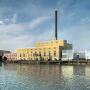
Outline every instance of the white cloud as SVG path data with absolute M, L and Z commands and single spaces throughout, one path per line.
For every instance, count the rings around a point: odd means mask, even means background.
M 0 21 L 0 25 L 4 24 L 4 22 L 2 21 Z
M 48 16 L 42 16 L 44 17 L 39 17 L 34 20 L 31 22 L 29 27 L 31 28 L 29 29 L 34 29 L 35 28 L 41 24 L 43 23 L 41 22 L 43 22 L 49 18 Z
M 16 23 L 17 19 L 17 14 L 14 14 L 12 18 L 12 23 Z
M 83 25 L 73 26 L 67 29 L 66 28 L 63 30 L 62 31 L 60 34 L 60 36 L 64 39 L 66 39 L 73 44 L 74 49 L 78 49 L 82 50 L 85 49 L 89 49 L 90 47 L 90 42 L 89 44 L 90 40 L 89 38 L 90 36 L 90 29 L 89 25 L 84 25 L 86 24 Z
M 26 24 L 27 23 L 21 24 L 14 24 L 4 25 L 0 25 L 0 48 L 3 49 L 7 49 L 5 50 L 9 49 L 14 50 L 17 48 L 30 47 L 32 47 L 35 42 L 40 41 L 45 41 L 54 39 L 54 27 L 53 25 L 50 29 L 46 30 L 43 30 L 42 34 L 41 34 L 37 36 L 37 34 L 32 34 L 32 31 L 31 33 L 26 35 L 22 34 L 23 31 L 27 29 L 31 29 L 34 30 L 36 28 L 42 23 L 46 20 L 48 19 L 44 18 L 46 19 L 39 18 L 38 20 L 38 18 L 34 20 L 30 23 Z M 89 43 L 90 41 L 88 37 L 90 36 L 90 27 L 87 25 L 80 25 L 76 26 L 73 26 L 67 29 L 65 27 L 64 29 L 59 31 L 58 29 L 59 35 L 58 33 L 59 38 L 60 40 L 60 38 L 68 40 L 69 42 L 73 44 L 75 50 L 76 49 L 82 49 L 86 48 L 86 49 L 90 48 L 90 44 Z M 18 33 L 20 34 L 17 36 L 12 36 L 13 33 L 17 34 Z M 33 27 L 29 27 L 30 24 Z
M 32 45 L 30 44 L 31 40 L 28 38 L 32 38 L 31 37 L 27 35 L 28 36 L 24 35 L 21 35 L 17 37 L 15 37 L 7 35 L 4 35 L 0 36 L 0 48 L 3 49 L 16 51 L 14 50 L 17 48 L 27 47 L 29 42 L 29 45 Z
M 24 28 L 27 27 L 23 24 L 2 24 L 4 25 L 0 25 L 0 35 L 5 34 L 11 34 L 20 32 L 26 29 Z
M 38 41 L 42 42 L 40 41 L 45 41 L 54 39 L 54 35 L 53 37 L 54 31 L 54 27 L 50 27 L 52 28 L 48 30 L 43 30 L 45 31 L 41 34 L 40 35 L 34 34 L 31 33 L 26 35 L 22 34 L 21 34 L 17 36 L 13 36 L 10 34 L 4 34 L 0 35 L 0 48 L 2 49 L 15 51 L 17 47 L 18 48 L 27 48 L 34 47 L 35 42 L 40 42 Z
M 13 18 L 6 18 L 0 21 L 0 25 L 5 25 L 8 24 L 6 25 L 12 24 L 16 24 L 17 20 L 17 15 L 15 14 L 11 17 Z
M 50 17 L 47 16 L 43 16 L 45 17 L 39 17 L 35 19 L 28 23 L 20 23 L 16 24 L 12 22 L 13 23 L 7 24 L 2 21 L 0 21 L 1 22 L 0 29 L 0 34 L 7 33 L 12 33 L 16 32 L 14 33 L 18 32 L 17 33 L 21 31 L 28 30 L 26 29 L 32 30 L 36 28 L 46 20 Z
M 17 48 L 24 47 L 29 47 L 33 46 L 33 44 L 36 40 L 35 39 L 37 35 L 31 35 L 33 34 L 27 35 L 29 34 L 26 35 L 21 33 L 24 32 L 27 30 L 34 30 L 36 28 L 46 20 L 48 19 L 47 15 L 46 17 L 41 17 L 37 18 L 31 22 L 29 23 L 25 23 L 13 24 L 15 23 L 8 24 L 4 23 L 1 25 L 0 26 L 0 49 L 10 50 L 14 50 L 13 51 Z

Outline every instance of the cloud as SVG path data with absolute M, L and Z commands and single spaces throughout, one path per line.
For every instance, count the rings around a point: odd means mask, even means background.
M 2 21 L 0 21 L 0 25 L 4 24 L 4 22 Z
M 3 35 L 1 36 L 0 37 L 0 49 L 9 50 L 15 51 L 17 47 L 18 48 L 21 48 L 33 46 L 31 44 L 33 43 L 31 43 L 33 39 L 32 40 L 31 36 L 27 35 L 22 35 L 15 37 L 7 35 Z
M 60 21 L 60 23 L 58 23 L 58 27 L 60 28 L 58 36 L 59 36 L 59 39 L 65 39 L 70 41 L 74 46 L 74 48 L 90 48 L 90 43 L 89 45 L 90 39 L 89 41 L 90 30 L 89 26 L 90 22 L 90 16 L 89 9 L 90 3 L 89 3 L 84 0 L 74 1 L 76 0 L 53 0 L 48 2 L 51 4 L 47 4 L 47 5 L 40 0 L 41 1 L 25 0 L 27 1 L 22 0 L 15 2 L 13 1 L 9 2 L 9 0 L 6 1 L 4 0 L 1 2 L 0 3 L 0 48 L 3 49 L 9 49 L 14 50 L 19 47 L 29 47 L 33 46 L 33 43 L 37 41 L 45 41 L 54 39 L 54 28 L 55 27 L 51 26 L 53 20 L 49 22 L 48 20 L 51 17 L 54 18 L 54 12 L 55 8 L 58 9 L 59 13 L 60 13 L 59 16 L 58 21 Z M 57 1 L 57 5 L 55 4 Z M 53 17 L 52 16 L 53 14 Z
M 89 44 L 90 40 L 89 38 L 90 36 L 90 29 L 89 25 L 84 25 L 86 24 L 82 25 L 84 24 L 79 24 L 78 26 L 74 26 L 70 27 L 67 29 L 65 27 L 65 30 L 62 30 L 61 34 L 59 31 L 60 35 L 59 37 L 63 38 L 61 39 L 66 39 L 71 43 L 73 44 L 73 48 L 77 50 L 82 50 L 89 49 L 90 47 L 90 42 Z
M 33 46 L 33 42 L 37 41 L 35 39 L 37 35 L 36 34 L 32 34 L 32 30 L 33 30 L 39 26 L 41 24 L 45 22 L 43 21 L 45 21 L 49 18 L 46 16 L 42 17 L 39 17 L 35 19 L 28 23 L 15 23 L 17 24 L 13 23 L 13 22 L 8 24 L 4 23 L 1 25 L 0 26 L 0 48 L 3 49 L 9 50 L 7 49 L 15 50 L 16 48 L 25 47 L 29 47 Z M 25 32 L 29 30 L 31 30 L 31 33 L 26 35 Z
M 86 24 L 90 23 L 90 17 L 86 16 L 87 17 L 82 18 L 80 21 L 81 24 Z
M 8 24 L 5 23 L 7 22 L 1 21 L 0 20 L 1 23 L 0 28 L 0 32 L 1 34 L 6 33 L 12 33 L 17 32 L 17 33 L 21 31 L 27 30 L 29 30 L 27 29 L 32 30 L 36 28 L 41 24 L 45 22 L 43 21 L 45 21 L 50 17 L 46 16 L 42 17 L 38 17 L 34 19 L 30 22 L 26 23 L 15 23 L 16 21 L 15 17 L 17 16 L 14 16 L 14 18 L 15 20 L 12 19 L 13 22 L 11 23 L 10 24 L 8 19 L 7 18 L 8 23 L 7 21 Z
M 6 34 L 10 34 L 11 36 L 11 34 L 20 32 L 24 30 L 25 30 L 25 25 L 23 24 L 12 24 L 6 25 L 8 24 L 2 24 L 4 25 L 0 25 L 0 35 L 4 34 L 8 35 Z
M 16 23 L 17 21 L 17 14 L 14 14 L 12 18 L 12 23 Z
M 16 24 L 17 20 L 17 15 L 16 14 L 12 14 L 14 15 L 10 18 L 6 18 L 0 21 L 0 25 L 11 24 Z
M 31 21 L 33 22 L 31 22 L 29 27 L 31 28 L 29 29 L 34 29 L 35 28 L 41 24 L 43 23 L 41 22 L 43 22 L 49 18 L 48 16 L 42 16 L 44 17 L 39 17 L 34 20 Z

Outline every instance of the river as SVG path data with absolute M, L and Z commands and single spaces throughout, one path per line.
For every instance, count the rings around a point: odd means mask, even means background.
M 89 66 L 81 65 L 38 65 L 22 64 L 8 64 L 10 63 L 6 64 L 0 63 L 0 90 L 90 90 L 90 66 L 88 65 Z

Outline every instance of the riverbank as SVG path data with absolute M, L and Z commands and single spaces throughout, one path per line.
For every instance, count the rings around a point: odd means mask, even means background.
M 80 64 L 87 64 L 85 65 L 90 64 L 90 60 L 78 60 L 64 61 L 59 61 L 61 60 L 54 61 L 40 60 L 41 61 L 37 60 L 39 61 L 33 60 L 13 60 L 15 61 L 11 60 L 13 61 L 6 61 L 6 63 L 14 63 L 27 64 L 60 64 L 64 65 L 69 64 L 67 65 Z

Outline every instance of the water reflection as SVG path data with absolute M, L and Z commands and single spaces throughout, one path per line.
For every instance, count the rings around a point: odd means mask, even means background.
M 54 65 L 17 65 L 17 74 L 25 76 L 29 76 L 29 75 L 33 77 L 33 79 L 36 79 L 34 80 L 41 78 L 44 80 L 46 80 L 51 78 L 55 79 L 53 78 L 58 78 L 59 77 L 61 73 L 59 72 L 61 72 L 61 68 L 57 65 L 52 66 Z
M 0 68 L 2 66 L 2 62 L 0 62 Z
M 85 69 L 85 73 L 86 77 L 90 77 L 90 66 L 87 66 Z
M 85 70 L 86 66 L 82 65 L 83 66 L 78 65 L 76 66 L 74 66 L 73 69 L 73 74 L 76 75 L 85 75 Z
M 10 90 L 8 89 L 13 90 L 11 89 L 16 90 L 26 90 L 24 89 L 29 90 L 90 90 L 90 66 L 83 66 L 77 65 L 75 66 L 71 65 L 71 66 L 69 65 L 65 66 L 66 65 L 59 66 L 61 65 L 37 65 L 21 64 L 8 64 L 0 66 L 2 70 L 0 70 L 0 81 L 1 85 L 0 83 L 1 90 Z
M 61 72 L 63 76 L 68 78 L 72 77 L 73 73 L 73 67 L 71 66 L 61 66 Z

